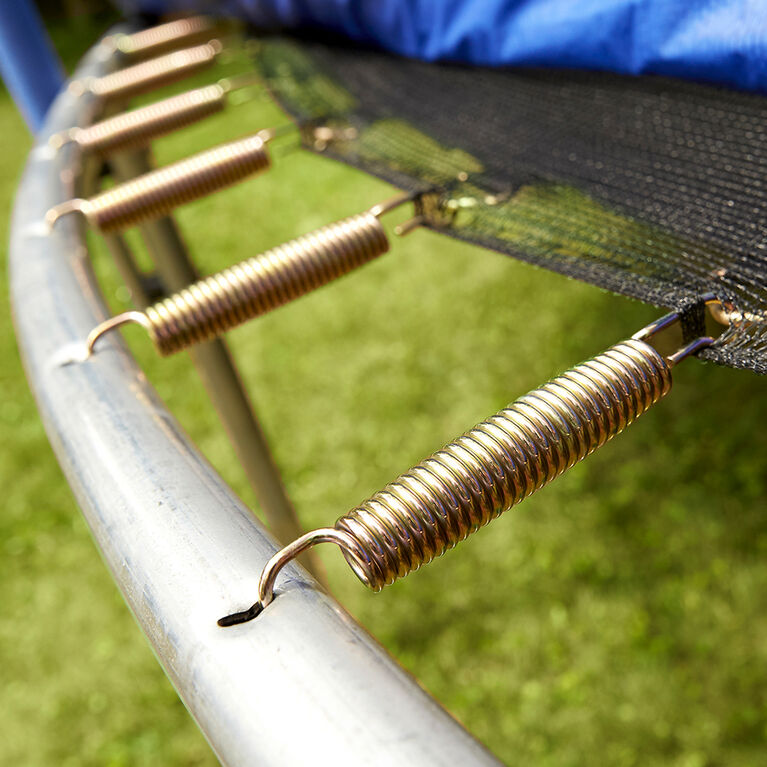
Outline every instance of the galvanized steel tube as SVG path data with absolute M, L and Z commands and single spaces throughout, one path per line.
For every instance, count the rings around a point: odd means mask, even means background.
M 12 298 L 20 349 L 49 438 L 108 566 L 176 689 L 222 761 L 228 765 L 296 765 L 300 764 L 399 765 L 497 764 L 493 757 L 436 703 L 296 565 L 288 566 L 277 583 L 282 596 L 257 621 L 224 630 L 215 621 L 237 604 L 247 605 L 257 589 L 260 570 L 278 546 L 195 449 L 148 383 L 117 333 L 110 336 L 97 356 L 83 364 L 60 366 L 62 348 L 81 340 L 108 314 L 89 265 L 80 217 L 66 217 L 50 234 L 42 221 L 49 207 L 78 193 L 68 180 L 76 154 L 71 146 L 54 153 L 47 145 L 49 136 L 79 124 L 88 105 L 65 91 L 57 98 L 30 158 L 14 204 L 10 257 Z M 97 55 L 91 54 L 76 73 L 81 78 L 103 74 Z

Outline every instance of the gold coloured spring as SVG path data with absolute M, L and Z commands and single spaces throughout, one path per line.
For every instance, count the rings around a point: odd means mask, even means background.
M 317 542 L 337 543 L 359 580 L 376 591 L 428 563 L 536 491 L 617 435 L 670 391 L 672 384 L 671 368 L 681 360 L 714 342 L 712 337 L 697 338 L 666 359 L 647 342 L 657 333 L 679 319 L 675 313 L 555 378 L 506 407 L 403 474 L 336 522 L 334 527 L 311 531 L 277 552 L 265 566 L 259 582 L 259 599 L 251 608 L 222 618 L 218 625 L 227 626 L 253 619 L 273 600 L 276 575 L 286 563 Z
M 327 226 L 311 234 L 295 239 L 201 281 L 146 309 L 152 339 L 161 355 L 168 355 L 187 347 L 213 338 L 246 321 L 262 315 L 317 289 L 378 257 L 388 250 L 388 240 L 378 217 L 366 212 Z
M 165 23 L 130 34 L 115 35 L 106 42 L 126 58 L 135 59 L 154 57 L 169 51 L 207 41 L 215 36 L 219 26 L 213 18 L 202 16 L 194 16 Z
M 211 276 L 201 280 L 141 312 L 131 311 L 106 321 L 93 330 L 87 341 L 87 354 L 91 353 L 97 340 L 105 333 L 128 322 L 139 323 L 147 329 L 159 353 L 165 356 L 213 338 L 249 320 L 262 315 L 317 289 L 382 255 L 390 249 L 388 239 L 379 218 L 382 214 L 411 199 L 411 195 L 403 195 L 378 205 L 363 213 L 347 218 L 295 239 Z
M 145 93 L 181 80 L 213 65 L 222 47 L 216 39 L 205 44 L 173 52 L 117 71 L 101 77 L 75 81 L 71 84 L 71 90 L 76 94 L 89 92 L 103 101 L 127 99 L 134 96 Z
M 353 545 L 344 551 L 357 576 L 376 591 L 434 559 L 552 480 L 619 433 L 671 390 L 671 368 L 649 344 L 631 339 L 570 370 L 514 402 L 405 473 L 337 521 L 334 529 L 346 534 Z
M 55 206 L 46 213 L 46 221 L 51 228 L 61 216 L 76 211 L 84 215 L 88 223 L 104 233 L 119 231 L 149 219 L 161 217 L 177 207 L 234 184 L 253 174 L 265 171 L 271 166 L 266 144 L 274 134 L 269 131 L 263 131 L 246 138 L 220 145 L 113 187 L 89 199 L 73 199 Z
M 75 127 L 62 134 L 54 134 L 50 143 L 57 148 L 67 142 L 75 143 L 83 154 L 104 156 L 114 152 L 144 147 L 154 139 L 168 134 L 201 120 L 224 109 L 226 105 L 226 90 L 218 83 L 177 95 L 137 109 L 119 114 L 86 127 Z

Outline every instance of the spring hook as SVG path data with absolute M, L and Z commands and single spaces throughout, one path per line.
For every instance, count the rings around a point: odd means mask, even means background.
M 413 217 L 395 227 L 395 233 L 400 236 L 405 236 L 419 227 L 428 225 L 438 229 L 445 228 L 451 224 L 455 215 L 455 211 L 450 209 L 445 202 L 439 189 L 430 189 L 419 194 L 414 202 L 414 213 Z M 468 174 L 464 172 L 457 175 L 460 180 L 466 180 Z
M 98 122 L 86 127 L 75 127 L 50 137 L 49 144 L 56 150 L 68 143 L 75 143 L 82 154 L 104 156 L 115 152 L 144 147 L 155 139 L 197 122 L 224 109 L 227 104 L 228 94 L 257 82 L 257 76 L 247 73 L 242 75 L 223 79 L 214 84 L 192 90 Z
M 210 17 L 202 16 L 195 16 L 165 23 L 130 34 L 118 34 L 105 38 L 104 42 L 113 52 L 117 52 L 124 58 L 132 60 L 151 58 L 170 51 L 208 41 L 216 36 L 219 31 L 220 23 Z
M 89 199 L 73 199 L 52 207 L 46 214 L 46 222 L 51 229 L 60 217 L 72 212 L 80 212 L 90 224 L 105 234 L 121 230 L 152 218 L 162 217 L 174 208 L 234 184 L 253 174 L 266 171 L 271 166 L 266 144 L 275 136 L 275 131 L 262 131 L 254 135 L 218 146 L 115 186 Z
M 396 197 L 374 206 L 366 212 L 347 218 L 295 239 L 202 280 L 149 307 L 143 312 L 130 312 L 108 320 L 94 328 L 87 340 L 87 355 L 91 354 L 98 339 L 105 333 L 120 325 L 130 322 L 139 322 L 147 329 L 160 355 L 166 356 L 198 343 L 209 340 L 249 320 L 262 315 L 317 289 L 384 254 L 389 248 L 389 242 L 379 217 L 412 199 L 411 193 Z
M 660 331 L 679 322 L 680 314 L 672 313 L 590 360 L 575 367 L 520 398 L 406 472 L 338 520 L 334 527 L 311 531 L 277 552 L 261 571 L 258 600 L 250 609 L 221 618 L 218 625 L 227 626 L 244 622 L 259 614 L 273 600 L 276 575 L 295 555 L 320 542 L 336 542 L 357 577 L 375 592 L 434 559 L 551 481 L 618 434 L 671 391 L 673 366 L 715 341 L 711 336 L 698 337 L 665 358 L 650 343 Z M 719 301 L 708 295 L 703 302 L 713 315 Z
M 77 96 L 88 92 L 102 101 L 121 100 L 145 93 L 181 80 L 213 65 L 223 46 L 218 40 L 212 40 L 205 44 L 173 52 L 117 71 L 100 77 L 74 81 L 70 84 L 70 92 Z

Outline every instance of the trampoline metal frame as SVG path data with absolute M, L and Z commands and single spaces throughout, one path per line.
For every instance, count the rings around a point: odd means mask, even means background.
M 22 357 L 48 436 L 103 556 L 130 607 L 176 689 L 222 762 L 227 765 L 332 763 L 337 764 L 498 764 L 494 757 L 438 705 L 296 564 L 287 567 L 276 585 L 282 596 L 257 621 L 224 630 L 215 621 L 237 604 L 248 605 L 257 589 L 259 573 L 278 545 L 195 448 L 149 384 L 118 335 L 113 333 L 95 357 L 82 364 L 60 365 L 62 351 L 81 341 L 108 313 L 91 270 L 82 220 L 70 216 L 49 233 L 43 219 L 50 206 L 76 195 L 76 156 L 71 146 L 54 153 L 47 144 L 49 136 L 92 119 L 92 104 L 65 89 L 59 94 L 32 151 L 17 193 L 12 222 L 10 256 L 12 306 Z M 93 48 L 74 76 L 81 78 L 103 74 L 106 63 Z

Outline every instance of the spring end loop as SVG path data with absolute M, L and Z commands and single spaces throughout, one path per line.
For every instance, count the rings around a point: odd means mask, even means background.
M 67 87 L 67 92 L 74 98 L 78 99 L 87 93 L 91 92 L 92 84 L 95 79 L 94 77 L 87 77 L 87 78 L 72 80 Z
M 402 194 L 394 196 L 370 208 L 368 212 L 377 218 L 409 202 L 415 202 L 417 209 L 422 192 L 407 192 Z M 420 213 L 416 213 L 412 218 L 394 228 L 394 233 L 399 236 L 403 236 L 411 232 L 426 223 L 426 217 Z
M 216 623 L 222 627 L 237 625 L 251 620 L 259 615 L 274 599 L 274 584 L 279 573 L 285 565 L 302 553 L 316 544 L 326 542 L 333 542 L 344 550 L 354 551 L 354 543 L 346 533 L 332 528 L 322 528 L 306 533 L 277 551 L 264 566 L 259 581 L 259 600 L 245 610 L 233 613 L 219 619 Z
M 226 77 L 219 80 L 218 84 L 226 94 L 251 86 L 258 86 L 262 85 L 262 79 L 256 72 L 245 72 L 240 74 Z
M 369 210 L 370 214 L 378 218 L 404 204 L 413 201 L 416 197 L 418 193 L 410 192 L 400 194 L 396 195 L 373 206 Z
M 430 188 L 398 195 L 378 204 L 369 210 L 372 215 L 379 217 L 408 202 L 413 202 L 415 209 L 413 217 L 395 227 L 394 231 L 397 236 L 405 236 L 420 227 L 429 224 L 442 226 L 442 222 L 435 219 L 432 214 L 439 206 L 434 197 L 438 197 L 437 190 Z
M 667 330 L 681 326 L 681 343 L 677 342 L 670 353 L 663 354 L 668 366 L 673 367 L 685 359 L 714 344 L 717 336 L 732 324 L 732 318 L 724 309 L 722 302 L 712 293 L 705 293 L 694 306 L 694 310 L 700 312 L 696 319 L 695 329 L 701 333 L 694 338 L 685 332 L 682 312 L 672 312 L 654 321 L 634 334 L 631 339 L 647 343 L 659 349 L 664 345 L 663 336 Z M 714 331 L 711 335 L 707 332 L 711 327 L 706 325 L 706 315 L 711 319 L 718 332 Z
M 51 207 L 45 214 L 45 222 L 50 233 L 58 219 L 65 215 L 75 212 L 81 213 L 86 216 L 88 201 L 81 198 L 74 198 Z
M 674 367 L 689 356 L 694 356 L 700 351 L 711 346 L 715 340 L 712 336 L 704 336 L 694 340 L 677 351 L 665 358 L 670 367 Z
M 70 129 L 59 132 L 51 135 L 48 141 L 48 145 L 55 151 L 57 151 L 67 144 L 76 142 L 80 128 L 75 127 Z
M 96 342 L 105 334 L 115 329 L 127 324 L 138 324 L 151 332 L 151 325 L 147 317 L 143 312 L 132 310 L 120 314 L 106 320 L 95 327 L 89 334 L 86 341 L 87 358 L 93 355 Z
M 426 223 L 426 219 L 423 215 L 418 215 L 395 227 L 394 231 L 397 236 L 404 236 Z

